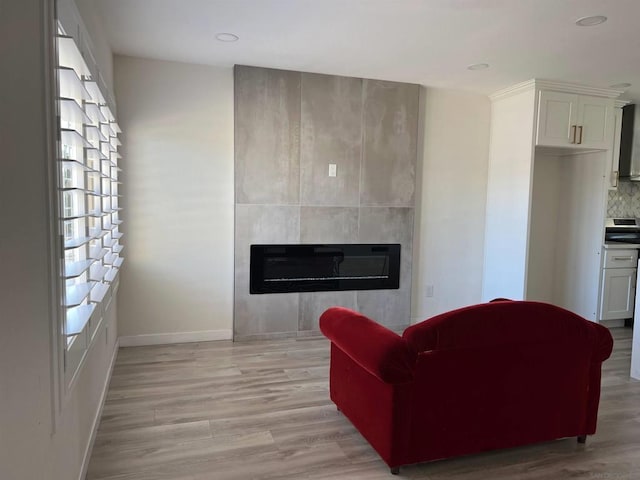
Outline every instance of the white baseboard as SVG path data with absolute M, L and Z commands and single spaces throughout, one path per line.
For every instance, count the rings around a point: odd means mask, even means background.
M 84 454 L 79 480 L 84 480 L 86 476 L 89 464 L 90 457 L 93 449 L 99 424 L 101 419 L 110 381 L 115 364 L 119 348 L 119 342 L 116 338 L 108 371 L 102 390 L 100 397 L 99 407 L 94 418 L 91 430 L 91 435 Z
M 123 336 L 119 337 L 119 343 L 120 347 L 144 346 L 170 344 L 200 342 L 224 340 L 231 340 L 233 337 L 232 329 L 227 330 L 216 330 L 188 332 L 181 332 L 158 334 L 147 334 L 128 336 Z

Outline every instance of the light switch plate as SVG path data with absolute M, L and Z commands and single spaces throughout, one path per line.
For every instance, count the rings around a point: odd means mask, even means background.
M 337 175 L 337 165 L 335 164 L 329 164 L 329 168 L 328 175 L 330 177 L 336 177 Z

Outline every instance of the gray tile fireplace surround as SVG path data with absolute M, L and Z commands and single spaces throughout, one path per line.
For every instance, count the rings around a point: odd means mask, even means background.
M 328 306 L 339 305 L 356 309 L 390 327 L 409 325 L 417 147 L 419 85 L 240 66 L 235 66 L 235 266 L 234 339 L 246 339 L 301 335 L 318 332 L 318 317 Z M 400 290 L 390 290 L 290 293 L 249 295 L 249 246 L 257 243 L 401 243 Z M 328 177 L 329 163 L 337 164 L 337 177 Z

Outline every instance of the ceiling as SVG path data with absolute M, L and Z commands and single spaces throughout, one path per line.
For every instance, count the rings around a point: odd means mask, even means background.
M 567 81 L 602 87 L 631 82 L 622 98 L 640 100 L 640 0 L 96 0 L 95 4 L 114 53 L 149 58 L 223 66 L 238 64 L 417 83 L 429 86 L 468 90 L 486 94 L 532 78 Z M 609 21 L 594 27 L 579 27 L 574 23 L 580 17 L 603 14 Z M 228 43 L 217 41 L 215 36 L 223 31 L 239 36 L 238 42 Z M 489 69 L 472 71 L 466 67 L 478 63 L 489 63 Z

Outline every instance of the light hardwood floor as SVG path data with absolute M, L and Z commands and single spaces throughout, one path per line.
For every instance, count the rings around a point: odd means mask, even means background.
M 615 341 L 614 354 L 604 365 L 598 431 L 581 446 L 573 438 L 401 468 L 399 477 L 393 476 L 371 447 L 336 409 L 328 397 L 328 341 L 319 337 L 244 343 L 218 342 L 164 346 L 123 348 L 119 351 L 87 475 L 88 480 L 157 480 L 360 479 L 367 480 L 397 478 L 420 479 L 549 479 L 602 479 L 631 480 L 640 479 L 640 382 L 629 380 L 631 329 L 613 329 Z

